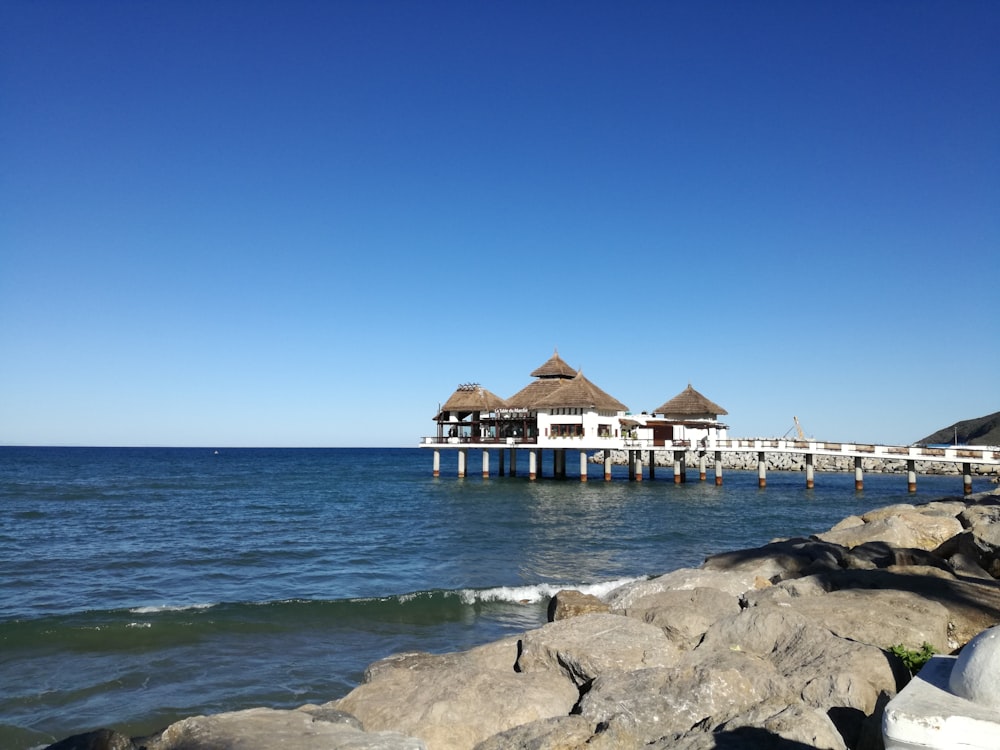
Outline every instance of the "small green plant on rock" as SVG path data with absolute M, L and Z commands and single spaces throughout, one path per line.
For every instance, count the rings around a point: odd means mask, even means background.
M 924 642 L 919 650 L 912 650 L 908 649 L 902 644 L 898 644 L 893 646 L 889 649 L 891 653 L 900 658 L 912 675 L 916 675 L 925 664 L 935 653 L 933 646 L 927 642 Z

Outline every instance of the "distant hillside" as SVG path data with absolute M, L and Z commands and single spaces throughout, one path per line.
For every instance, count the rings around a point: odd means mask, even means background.
M 939 430 L 918 441 L 917 444 L 954 444 L 957 435 L 958 444 L 1000 446 L 1000 411 L 993 414 L 979 418 L 960 421 L 953 425 Z

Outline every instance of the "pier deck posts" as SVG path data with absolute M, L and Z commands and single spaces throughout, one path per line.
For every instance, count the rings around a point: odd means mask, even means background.
M 512 447 L 509 450 L 510 465 L 509 476 L 514 477 L 517 475 L 516 468 L 516 459 L 517 455 L 516 448 Z
M 505 476 L 506 471 L 505 466 L 505 451 L 502 447 L 498 452 L 498 463 L 499 461 L 498 472 L 499 476 L 501 477 Z
M 588 479 L 588 474 L 587 453 L 582 450 L 579 453 L 580 477 L 580 482 L 586 482 Z
M 635 451 L 636 455 L 635 474 L 635 480 L 640 483 L 643 479 L 643 469 L 642 452 L 641 450 Z
M 855 481 L 855 490 L 859 491 L 863 490 L 863 478 L 862 457 L 856 456 L 854 459 Z
M 814 489 L 814 474 L 815 470 L 814 461 L 814 454 L 810 453 L 806 453 L 805 456 L 806 484 L 806 489 Z
M 672 452 L 673 462 L 673 480 L 675 484 L 679 484 L 683 482 L 682 465 L 682 456 L 681 452 L 676 450 Z
M 628 477 L 630 481 L 635 481 L 635 451 L 631 450 L 628 450 Z
M 972 480 L 971 463 L 967 462 L 963 462 L 962 466 L 963 482 L 963 494 L 966 495 L 972 494 Z
M 482 478 L 489 478 L 490 474 L 490 464 L 489 449 L 482 449 Z
M 758 452 L 758 485 L 760 489 L 766 487 L 766 461 L 765 452 Z
M 649 479 L 654 481 L 655 477 L 655 452 L 651 449 L 648 454 L 649 472 Z
M 440 477 L 440 451 L 435 449 L 433 452 L 433 477 Z
M 916 492 L 917 488 L 916 478 L 915 459 L 907 459 L 907 486 L 908 492 L 912 493 Z
M 715 479 L 715 485 L 720 487 L 723 483 L 723 476 L 722 451 L 715 451 L 715 461 L 714 465 Z
M 680 454 L 680 469 L 681 483 L 686 483 L 686 451 L 682 451 Z
M 529 450 L 529 480 L 535 480 L 537 476 L 538 456 L 538 449 Z
M 466 475 L 466 467 L 467 449 L 463 448 L 458 450 L 458 467 L 457 474 L 459 478 L 464 478 Z
M 612 461 L 611 456 L 611 452 L 608 450 L 604 450 L 604 481 L 611 481 L 612 478 L 611 473 Z
M 705 481 L 707 474 L 707 451 L 701 451 L 699 455 L 699 481 Z

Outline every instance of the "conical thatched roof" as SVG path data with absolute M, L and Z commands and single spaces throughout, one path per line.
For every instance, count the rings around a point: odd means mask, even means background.
M 473 412 L 487 412 L 509 407 L 507 401 L 484 388 L 478 384 L 461 384 L 447 401 L 441 407 L 440 412 L 456 412 L 467 414 Z M 439 412 L 435 419 L 441 417 Z
M 537 408 L 580 408 L 611 411 L 627 411 L 628 407 L 599 388 L 586 378 L 581 371 L 571 380 L 561 381 L 559 387 L 536 403 Z
M 546 378 L 534 380 L 514 395 L 508 398 L 507 402 L 510 408 L 534 410 L 537 403 L 547 397 L 567 381 L 560 378 Z
M 553 356 L 542 365 L 529 374 L 533 377 L 542 378 L 562 378 L 571 379 L 576 375 L 576 371 L 560 358 L 556 349 Z
M 687 416 L 704 415 L 711 415 L 716 416 L 729 414 L 726 410 L 697 391 L 689 384 L 685 390 L 656 409 L 654 413 L 669 415 Z

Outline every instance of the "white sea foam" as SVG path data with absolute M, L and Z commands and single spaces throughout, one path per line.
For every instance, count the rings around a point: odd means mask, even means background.
M 126 627 L 129 628 L 151 628 L 153 624 L 146 622 L 129 622 Z
M 144 606 L 130 609 L 129 612 L 133 614 L 153 614 L 165 612 L 174 612 L 209 609 L 217 605 L 213 603 L 199 603 L 187 605 L 172 605 Z
M 471 604 L 477 601 L 485 602 L 496 601 L 500 602 L 507 601 L 517 603 L 536 603 L 552 597 L 560 591 L 570 589 L 601 598 L 611 591 L 623 585 L 642 579 L 634 578 L 622 578 L 609 581 L 587 584 L 539 584 L 524 586 L 499 587 L 481 590 L 466 589 L 460 592 L 463 603 Z

